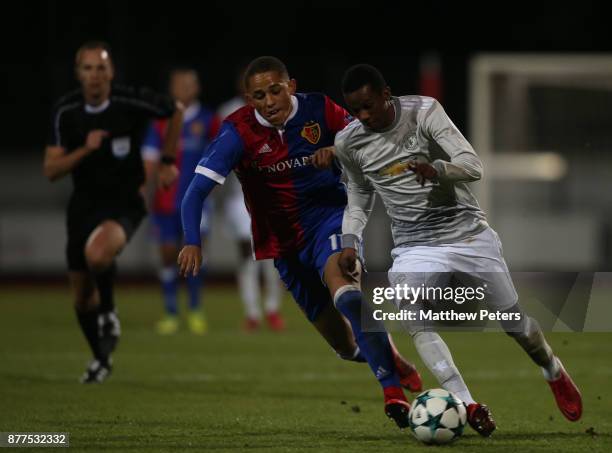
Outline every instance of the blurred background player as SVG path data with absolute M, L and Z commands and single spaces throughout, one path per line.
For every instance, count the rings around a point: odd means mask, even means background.
M 125 246 L 146 214 L 145 203 L 140 190 L 145 178 L 140 150 L 144 131 L 151 118 L 170 118 L 160 159 L 159 182 L 166 187 L 176 179 L 175 150 L 182 120 L 182 108 L 168 97 L 142 89 L 123 88 L 111 85 L 114 75 L 114 69 L 108 45 L 103 42 L 87 42 L 77 50 L 75 62 L 75 71 L 81 87 L 60 99 L 54 108 L 43 166 L 44 175 L 52 182 L 71 173 L 73 188 L 67 211 L 67 242 L 66 253 L 74 304 L 79 324 L 94 356 L 80 382 L 103 382 L 111 372 L 111 354 L 119 340 L 120 326 L 114 304 L 113 289 L 116 269 L 115 258 Z
M 240 263 L 237 269 L 237 280 L 241 299 L 245 313 L 244 329 L 249 332 L 255 331 L 260 327 L 262 316 L 262 310 L 259 302 L 261 293 L 259 275 L 262 270 L 265 284 L 265 295 L 263 305 L 263 309 L 268 327 L 273 330 L 280 331 L 285 328 L 285 323 L 280 313 L 281 293 L 280 281 L 272 260 L 265 260 L 257 261 L 253 259 L 251 242 L 250 217 L 246 208 L 241 187 L 235 176 L 231 173 L 226 180 L 226 196 L 224 202 L 224 211 L 226 222 L 229 227 L 229 232 L 237 242 L 240 255 Z M 218 116 L 222 120 L 245 105 L 243 83 L 243 77 L 244 71 L 240 71 L 236 81 L 236 96 L 222 104 L 218 109 Z
M 169 90 L 172 97 L 183 104 L 185 109 L 181 134 L 176 156 L 176 161 L 179 172 L 178 179 L 168 188 L 157 188 L 151 204 L 151 219 L 161 258 L 161 267 L 159 274 L 164 302 L 165 316 L 156 324 L 156 330 L 159 334 L 166 335 L 175 333 L 179 328 L 178 305 L 178 274 L 176 264 L 179 246 L 182 240 L 182 232 L 180 206 L 183 196 L 193 176 L 195 168 L 209 142 L 217 134 L 219 122 L 214 113 L 199 102 L 200 84 L 197 72 L 191 68 L 177 68 L 170 72 Z M 153 181 L 159 164 L 165 131 L 168 123 L 163 119 L 152 121 L 144 140 L 142 153 L 149 182 Z M 186 280 L 189 303 L 189 312 L 187 319 L 189 329 L 196 334 L 204 334 L 207 329 L 207 323 L 201 305 L 200 296 L 204 271 L 196 275 L 190 275 Z M 203 238 L 208 233 L 210 222 L 211 202 L 207 201 L 203 207 L 201 230 Z

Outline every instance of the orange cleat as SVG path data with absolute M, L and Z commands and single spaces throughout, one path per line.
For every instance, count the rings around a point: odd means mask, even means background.
M 401 387 L 388 387 L 384 389 L 385 401 L 385 408 L 384 406 L 385 413 L 389 418 L 395 422 L 400 429 L 407 428 L 409 425 L 409 418 L 410 404 L 407 402 Z
M 400 382 L 402 386 L 411 392 L 417 393 L 422 391 L 422 379 L 415 366 L 400 355 L 393 342 L 389 334 L 389 340 L 393 354 L 394 362 L 397 373 L 400 378 Z
M 252 333 L 257 331 L 258 330 L 260 326 L 260 322 L 259 320 L 255 318 L 251 318 L 247 317 L 244 322 L 243 325 L 243 330 L 248 333 Z
M 547 381 L 554 395 L 557 405 L 564 416 L 570 421 L 576 421 L 580 419 L 582 414 L 582 400 L 580 391 L 564 368 L 560 360 L 555 357 L 560 367 L 560 373 L 559 377 L 552 381 Z
M 400 382 L 402 386 L 411 392 L 418 393 L 422 391 L 422 380 L 420 375 L 414 366 L 405 360 L 403 357 L 398 355 L 394 359 L 397 371 L 400 378 Z
M 485 437 L 489 437 L 496 428 L 496 424 L 492 416 L 490 409 L 485 405 L 477 403 L 473 403 L 467 406 L 467 419 L 470 426 L 482 436 Z
M 266 314 L 266 319 L 269 329 L 275 331 L 283 331 L 285 328 L 285 324 L 284 320 L 279 312 L 271 312 Z

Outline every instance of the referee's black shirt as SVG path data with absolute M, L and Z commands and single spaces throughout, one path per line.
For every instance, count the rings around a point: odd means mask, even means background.
M 140 151 L 144 133 L 151 119 L 171 116 L 175 110 L 174 103 L 169 97 L 155 93 L 147 89 L 113 86 L 108 102 L 96 107 L 86 105 L 81 90 L 74 91 L 61 98 L 55 106 L 51 119 L 48 137 L 48 146 L 62 146 L 68 153 L 84 146 L 88 132 L 97 129 L 108 131 L 108 137 L 104 138 L 100 147 L 82 159 L 72 171 L 74 195 L 96 200 L 120 201 L 122 199 L 134 197 L 144 181 L 144 169 Z

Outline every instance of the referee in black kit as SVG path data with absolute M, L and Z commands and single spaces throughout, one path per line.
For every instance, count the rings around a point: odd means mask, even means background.
M 44 160 L 44 175 L 54 181 L 70 173 L 73 181 L 73 190 L 67 210 L 67 228 L 68 238 L 66 252 L 70 280 L 78 322 L 93 353 L 94 357 L 81 379 L 82 383 L 103 382 L 111 372 L 111 354 L 116 346 L 120 333 L 120 326 L 114 306 L 113 286 L 116 270 L 115 259 L 129 240 L 146 214 L 144 200 L 140 192 L 145 179 L 140 151 L 142 138 L 149 120 L 155 117 L 170 117 L 158 178 L 161 184 L 168 186 L 176 177 L 178 172 L 174 164 L 175 151 L 182 125 L 183 108 L 169 98 L 144 89 L 124 88 L 112 85 L 114 70 L 109 47 L 105 42 L 86 42 L 76 52 L 75 69 L 81 88 L 62 97 L 54 108 Z

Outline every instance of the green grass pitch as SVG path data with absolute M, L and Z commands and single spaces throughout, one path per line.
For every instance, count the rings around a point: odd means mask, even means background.
M 288 330 L 280 335 L 265 331 L 249 335 L 240 331 L 242 312 L 236 291 L 232 287 L 207 289 L 204 297 L 211 331 L 204 337 L 195 337 L 184 331 L 172 337 L 159 337 L 151 329 L 161 312 L 160 297 L 155 287 L 119 287 L 117 297 L 124 332 L 114 360 L 114 373 L 104 385 L 81 385 L 76 382 L 90 357 L 77 326 L 66 288 L 0 289 L 0 431 L 69 432 L 72 451 L 184 451 L 429 452 L 441 448 L 462 451 L 528 452 L 535 451 L 612 451 L 612 334 L 549 333 L 550 342 L 582 390 L 585 405 L 583 419 L 576 423 L 566 422 L 556 408 L 551 394 L 537 369 L 511 339 L 500 333 L 456 333 L 444 335 L 475 398 L 490 405 L 499 427 L 491 439 L 483 439 L 468 427 L 463 437 L 450 446 L 429 447 L 418 444 L 407 431 L 400 431 L 383 414 L 382 393 L 366 365 L 339 360 L 287 297 L 283 310 L 288 320 Z M 439 387 L 420 362 L 406 333 L 393 334 L 400 350 L 419 365 L 427 388 Z

